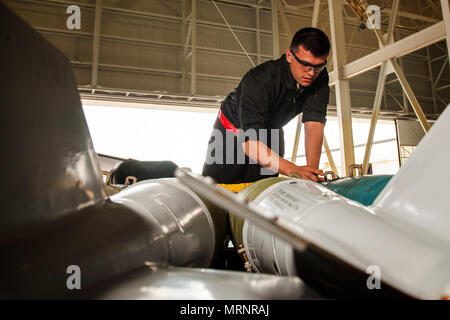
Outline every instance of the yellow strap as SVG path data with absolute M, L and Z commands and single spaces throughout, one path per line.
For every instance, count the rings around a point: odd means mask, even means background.
M 231 191 L 236 193 L 240 192 L 240 191 L 253 183 L 252 181 L 251 183 L 247 183 L 233 184 L 219 184 L 219 186 L 223 187 Z

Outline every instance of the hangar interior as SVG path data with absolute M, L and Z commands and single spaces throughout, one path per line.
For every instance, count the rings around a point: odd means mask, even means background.
M 4 269 L 18 278 L 36 284 L 36 288 L 3 291 L 2 297 L 30 297 L 186 299 L 190 297 L 200 299 L 278 299 L 380 297 L 439 299 L 450 295 L 442 265 L 450 260 L 448 253 L 449 202 L 443 199 L 429 207 L 432 218 L 422 218 L 428 206 L 404 200 L 397 188 L 408 185 L 402 177 L 413 172 L 413 164 L 400 170 L 400 175 L 377 177 L 369 181 L 358 180 L 360 190 L 369 187 L 371 195 L 352 195 L 348 187 L 331 182 L 325 187 L 341 195 L 342 210 L 365 216 L 379 209 L 380 220 L 363 219 L 357 224 L 350 214 L 344 218 L 349 224 L 367 232 L 365 241 L 355 234 L 355 248 L 331 230 L 327 239 L 308 232 L 308 225 L 323 222 L 319 219 L 296 222 L 300 227 L 307 226 L 304 233 L 287 227 L 283 219 L 273 222 L 256 208 L 243 205 L 235 194 L 223 194 L 207 181 L 192 181 L 189 172 L 178 172 L 178 180 L 149 180 L 143 184 L 126 176 L 119 182 L 110 170 L 126 159 L 94 153 L 83 115 L 73 111 L 72 117 L 81 124 L 78 146 L 86 142 L 85 168 L 75 164 L 75 152 L 61 156 L 66 166 L 50 161 L 66 175 L 71 169 L 78 178 L 63 186 L 60 181 L 40 192 L 35 184 L 18 199 L 30 205 L 12 206 L 3 223 L 2 246 L 14 244 L 18 251 L 4 250 L 14 258 Z M 152 109 L 156 103 L 172 110 L 189 110 L 195 112 L 216 112 L 226 95 L 238 85 L 243 75 L 254 66 L 279 57 L 289 46 L 293 33 L 302 27 L 317 26 L 328 35 L 332 47 L 327 65 L 331 91 L 327 114 L 336 117 L 339 125 L 341 170 L 336 170 L 325 136 L 324 147 L 332 176 L 352 177 L 356 168 L 361 179 L 367 176 L 377 119 L 414 122 L 410 125 L 398 122 L 398 128 L 406 126 L 417 139 L 403 135 L 404 146 L 417 145 L 437 123 L 450 101 L 449 45 L 450 41 L 450 16 L 448 0 L 370 0 L 132 0 L 2 0 L 4 5 L 67 58 L 76 83 L 74 89 L 83 104 L 88 103 Z M 281 178 L 244 190 L 244 194 L 267 210 L 272 204 L 261 196 L 303 191 L 300 202 L 318 204 L 317 211 L 329 212 L 328 204 L 317 203 L 308 183 L 300 184 L 297 191 Z M 38 257 L 36 252 L 46 251 L 56 239 L 64 239 L 83 271 L 87 269 L 84 285 L 95 290 L 76 295 L 57 282 L 67 278 L 67 273 L 55 275 L 68 261 L 62 247 L 55 245 L 53 253 Z M 404 250 L 403 262 L 392 262 L 395 251 L 377 260 L 362 254 L 356 258 L 349 252 L 370 248 L 378 252 L 369 242 L 382 236 L 396 243 L 398 250 Z M 363 163 L 355 163 L 352 119 L 371 119 Z M 243 248 L 233 248 L 220 256 L 224 219 L 221 201 L 240 219 L 231 220 L 234 244 L 241 240 Z M 367 261 L 386 270 L 382 292 L 366 291 Z M 449 142 L 445 124 L 435 129 L 445 136 L 436 144 L 437 132 L 419 150 L 433 151 L 431 143 L 442 146 Z M 401 275 L 407 265 L 428 254 L 430 263 Z M 106 229 L 93 239 L 92 252 L 81 252 L 89 246 L 82 237 L 100 228 Z M 39 280 L 23 267 L 26 260 L 47 275 Z M 421 277 L 425 271 L 440 273 L 435 282 L 422 286 Z M 72 192 L 82 188 L 90 201 L 78 196 L 57 196 L 63 190 Z M 274 245 L 265 249 L 274 253 L 273 258 L 255 248 L 266 240 Z M 208 269 L 212 260 L 223 262 L 231 271 Z M 98 160 L 108 188 L 86 174 L 99 175 Z M 291 158 L 298 156 L 299 121 Z M 345 197 L 369 207 L 357 213 L 359 207 L 346 201 Z M 42 50 L 39 46 L 22 48 L 31 55 Z M 407 208 L 396 215 L 395 203 L 402 203 Z M 116 267 L 102 273 L 108 262 L 119 262 Z M 172 164 L 167 162 L 163 170 L 172 171 L 166 176 L 174 177 Z M 107 222 L 102 214 L 117 216 L 115 223 Z M 115 244 L 114 250 L 105 242 L 100 240 L 101 235 Z M 118 224 L 125 224 L 132 230 L 121 233 Z M 274 210 L 281 218 L 297 219 Z M 342 240 L 342 247 L 336 246 L 330 239 Z M 195 293 L 195 280 L 204 288 Z M 416 170 L 421 165 L 417 157 L 413 159 Z M 368 5 L 372 5 L 373 16 L 367 15 Z M 18 180 L 27 183 L 34 174 Z M 63 215 L 75 211 L 80 213 L 75 217 Z M 257 228 L 265 228 L 273 233 L 268 235 Z M 188 286 L 179 285 L 187 279 L 192 279 Z M 174 222 L 178 229 L 166 231 Z M 287 242 L 278 243 L 274 234 Z M 327 194 L 321 186 L 315 192 Z M 137 215 L 125 219 L 128 211 Z M 62 137 L 56 146 L 67 142 Z M 15 219 L 22 211 L 25 218 Z M 35 99 L 42 104 L 47 98 Z M 43 114 L 43 121 L 52 121 Z M 329 275 L 334 267 L 337 274 Z
M 344 102 L 338 115 L 334 85 L 336 78 L 334 58 L 331 51 L 327 68 L 330 74 L 331 90 L 328 115 L 341 118 L 339 135 L 344 137 L 340 145 L 343 168 L 340 172 L 332 166 L 331 170 L 340 175 L 348 176 L 347 166 L 355 163 L 353 152 L 350 112 L 353 117 L 370 118 L 376 102 L 378 77 L 381 66 L 381 55 L 386 54 L 396 59 L 405 79 L 401 81 L 388 62 L 384 84 L 379 90 L 380 101 L 377 116 L 381 119 L 418 119 L 415 109 L 422 109 L 420 119 L 435 120 L 448 104 L 450 93 L 450 78 L 443 24 L 436 30 L 431 29 L 443 20 L 439 1 L 401 1 L 394 7 L 392 1 L 373 1 L 369 3 L 380 8 L 380 34 L 392 33 L 392 40 L 398 44 L 382 49 L 374 31 L 365 26 L 350 0 L 330 4 L 326 1 L 209 1 L 205 0 L 191 1 L 180 0 L 150 1 L 18 1 L 4 2 L 67 56 L 73 68 L 81 98 L 85 100 L 136 102 L 146 104 L 150 108 L 151 103 L 170 105 L 176 108 L 195 107 L 217 109 L 224 98 L 237 85 L 244 74 L 255 65 L 280 56 L 289 45 L 293 32 L 305 26 L 315 25 L 324 30 L 333 42 L 333 47 L 342 54 L 338 62 L 343 68 L 339 80 L 349 80 L 345 95 L 350 101 Z M 80 11 L 80 25 L 69 29 L 67 24 L 73 22 L 68 6 L 77 4 Z M 342 5 L 342 17 L 335 17 L 330 24 L 329 5 Z M 339 38 L 333 39 L 331 32 L 339 26 Z M 407 83 L 411 91 L 402 90 L 402 82 Z M 407 93 L 416 101 L 413 108 Z M 370 155 L 365 155 L 365 168 Z M 390 18 L 394 21 L 388 31 Z M 371 147 L 370 136 L 366 144 Z

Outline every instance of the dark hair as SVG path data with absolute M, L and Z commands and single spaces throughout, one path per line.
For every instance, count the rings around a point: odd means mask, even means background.
M 294 34 L 290 47 L 291 50 L 296 53 L 298 50 L 299 45 L 302 45 L 306 50 L 311 52 L 315 57 L 320 57 L 329 53 L 330 49 L 330 43 L 328 38 L 326 34 L 321 30 L 316 28 L 311 27 L 307 27 L 301 29 Z

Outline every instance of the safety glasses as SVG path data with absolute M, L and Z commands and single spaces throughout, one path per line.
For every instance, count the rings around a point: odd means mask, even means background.
M 307 72 L 315 71 L 313 72 L 318 73 L 319 73 L 326 67 L 327 61 L 323 62 L 325 63 L 315 65 L 303 60 L 299 59 L 296 55 L 291 49 L 290 51 L 296 60 L 302 65 L 307 68 Z

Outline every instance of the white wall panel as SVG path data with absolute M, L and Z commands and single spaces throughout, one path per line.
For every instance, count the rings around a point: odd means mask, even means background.
M 251 68 L 253 67 L 250 61 L 246 56 L 242 56 L 222 54 L 206 52 L 197 52 L 197 72 L 201 74 L 208 74 L 220 76 L 241 77 Z M 229 68 L 232 64 L 233 68 Z
M 123 13 L 106 11 L 106 9 L 102 14 L 102 18 L 101 35 L 110 35 L 145 40 L 162 41 L 172 43 L 180 43 L 181 31 L 181 23 L 176 21 L 163 21 L 147 17 L 131 15 L 124 15 Z
M 246 27 L 251 28 L 255 28 L 256 24 L 255 13 L 255 9 L 243 6 L 239 6 L 221 3 L 218 0 L 216 3 L 220 10 L 227 20 L 230 25 L 235 26 Z M 197 16 L 197 20 L 203 20 L 213 22 L 219 22 L 223 23 L 223 20 L 219 13 L 211 1 L 198 1 L 197 8 L 198 11 Z
M 131 43 L 125 43 L 118 41 L 102 40 L 100 46 L 100 64 L 109 64 L 126 66 L 172 70 L 175 71 L 179 71 L 181 67 L 180 50 L 176 48 L 144 45 L 138 45 Z
M 227 50 L 231 50 L 240 52 L 245 55 L 238 43 L 235 39 L 231 32 L 227 29 L 211 26 L 202 25 L 198 25 L 197 30 L 197 47 L 208 47 Z M 245 31 L 233 30 L 241 42 L 248 53 L 256 53 L 256 33 L 252 31 Z
M 228 80 L 224 80 L 204 79 L 201 78 L 197 79 L 198 90 L 200 95 L 202 95 L 215 96 L 217 92 L 224 92 L 226 93 L 222 95 L 226 95 L 232 90 L 239 84 L 239 81 Z
M 158 90 L 162 92 L 181 92 L 181 77 L 179 76 L 158 75 L 158 74 L 138 72 L 109 70 L 108 69 L 100 68 L 99 75 L 99 82 L 102 87 L 113 88 L 123 88 L 135 90 L 149 91 Z
M 166 15 L 172 15 L 181 17 L 181 0 L 103 0 L 103 5 L 106 6 L 115 7 L 124 9 L 144 12 L 148 12 Z M 90 2 L 96 2 L 94 0 Z
M 79 36 L 73 35 L 74 36 L 69 36 L 62 34 L 44 34 L 45 38 L 58 48 L 65 56 L 69 57 L 71 61 L 88 62 L 89 64 L 92 60 L 92 38 L 83 36 Z

